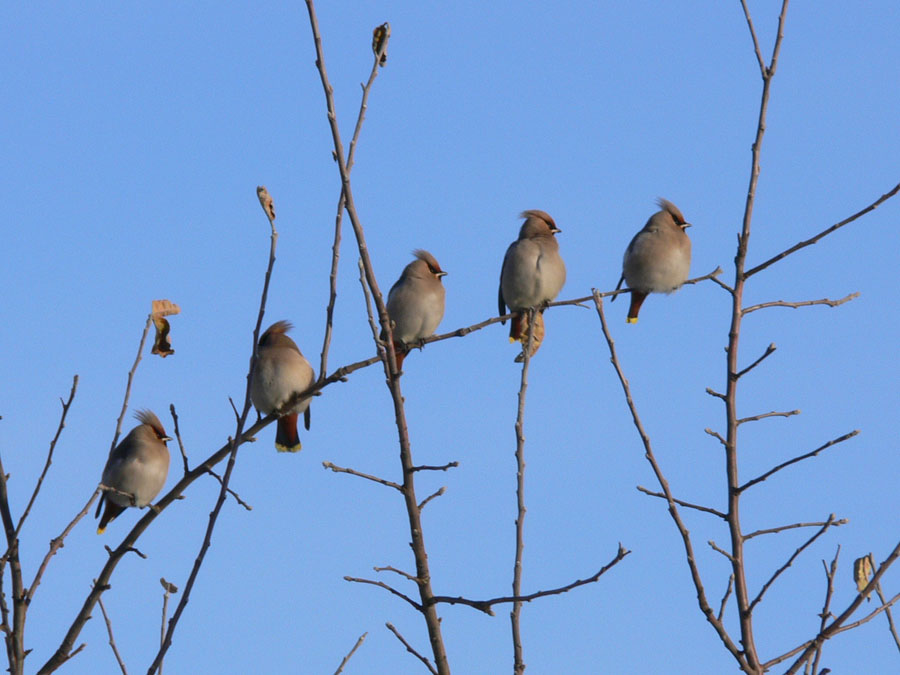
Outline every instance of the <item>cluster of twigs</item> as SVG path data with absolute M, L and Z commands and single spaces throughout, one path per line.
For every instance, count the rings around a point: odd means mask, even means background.
M 660 490 L 638 489 L 664 501 L 681 537 L 700 610 L 743 672 L 758 674 L 793 658 L 787 672 L 818 672 L 824 642 L 885 612 L 900 650 L 890 611 L 900 596 L 884 597 L 879 583 L 900 553 L 900 542 L 874 572 L 871 578 L 844 610 L 835 615 L 831 607 L 838 554 L 826 568 L 826 595 L 817 634 L 784 653 L 764 659 L 758 653 L 754 636 L 754 611 L 775 582 L 809 546 L 832 528 L 848 522 L 831 514 L 824 521 L 793 523 L 745 533 L 740 520 L 741 497 L 750 489 L 779 472 L 856 436 L 859 430 L 851 431 L 812 450 L 784 461 L 750 480 L 739 481 L 738 431 L 741 425 L 775 416 L 791 417 L 800 411 L 773 411 L 742 418 L 737 414 L 738 383 L 776 351 L 775 344 L 742 369 L 738 356 L 743 316 L 772 307 L 837 306 L 856 297 L 856 292 L 838 300 L 773 301 L 743 307 L 743 288 L 750 277 L 866 214 L 900 191 L 900 184 L 860 211 L 747 270 L 746 264 L 770 86 L 775 75 L 788 2 L 783 0 L 771 61 L 765 62 L 748 9 L 741 0 L 764 83 L 752 156 L 750 181 L 736 256 L 734 282 L 728 284 L 719 279 L 721 268 L 686 283 L 712 281 L 732 297 L 732 311 L 727 343 L 725 392 L 707 389 L 708 394 L 724 402 L 725 432 L 705 430 L 722 445 L 726 459 L 727 509 L 695 504 L 675 497 L 653 452 L 651 440 L 642 422 L 604 313 L 603 298 L 627 291 L 593 291 L 592 295 L 550 303 L 552 308 L 593 302 L 626 403 Z M 385 23 L 373 47 L 373 66 L 366 84 L 348 153 L 344 151 L 313 0 L 306 1 L 341 184 L 336 216 L 330 282 L 319 379 L 297 398 L 313 396 L 358 370 L 381 362 L 393 408 L 398 437 L 401 480 L 395 481 L 325 462 L 325 468 L 369 480 L 400 492 L 406 506 L 415 573 L 389 566 L 375 568 L 376 572 L 390 572 L 415 586 L 409 594 L 382 581 L 346 576 L 348 581 L 380 587 L 401 599 L 423 616 L 430 644 L 430 659 L 422 654 L 388 622 L 387 629 L 432 673 L 443 675 L 451 672 L 437 608 L 441 604 L 467 606 L 493 616 L 495 605 L 510 604 L 514 673 L 524 673 L 525 664 L 519 619 L 523 603 L 566 592 L 596 581 L 630 553 L 619 543 L 616 555 L 594 574 L 551 589 L 525 593 L 522 588 L 525 502 L 525 410 L 534 323 L 531 319 L 523 357 L 515 424 L 517 493 L 516 543 L 511 595 L 479 599 L 434 594 L 421 515 L 428 502 L 444 494 L 444 487 L 419 502 L 414 479 L 420 471 L 446 471 L 457 466 L 455 460 L 439 466 L 416 465 L 412 457 L 401 383 L 392 345 L 392 328 L 369 255 L 363 227 L 354 202 L 350 175 L 370 92 L 386 54 L 390 27 Z M 101 607 L 114 657 L 124 674 L 127 669 L 116 647 L 111 623 L 101 599 L 119 562 L 130 552 L 142 555 L 135 545 L 144 530 L 198 478 L 210 474 L 221 484 L 204 537 L 171 619 L 167 619 L 168 598 L 179 590 L 163 579 L 164 599 L 160 647 L 147 672 L 162 672 L 163 661 L 202 567 L 218 518 L 229 494 L 244 508 L 250 508 L 229 485 L 239 448 L 275 419 L 273 414 L 248 425 L 251 406 L 249 390 L 278 240 L 273 209 L 262 203 L 271 229 L 268 261 L 251 348 L 252 356 L 242 408 L 234 407 L 235 429 L 225 444 L 192 469 L 182 442 L 176 410 L 170 407 L 183 464 L 182 479 L 139 520 L 110 555 L 58 647 L 38 672 L 52 673 L 85 648 L 75 642 L 97 603 Z M 43 467 L 27 505 L 17 520 L 11 514 L 5 473 L 0 461 L 0 511 L 8 548 L 0 559 L 0 629 L 4 633 L 10 673 L 24 673 L 26 613 L 50 561 L 105 487 L 100 485 L 60 535 L 53 539 L 29 586 L 25 586 L 18 548 L 22 528 L 39 493 L 78 387 L 76 375 Z M 360 276 L 376 355 L 341 367 L 326 376 L 336 297 L 344 212 L 350 220 L 358 250 Z M 708 544 L 728 560 L 732 570 L 716 612 L 707 594 L 690 534 L 681 517 L 682 507 L 715 516 L 729 527 L 729 545 Z M 747 584 L 745 543 L 753 538 L 799 528 L 816 529 L 753 594 Z M 148 317 L 127 385 L 111 448 L 116 445 L 150 324 Z M 465 336 L 508 317 L 494 317 L 424 340 L 429 343 Z M 877 592 L 882 603 L 860 619 L 850 621 L 864 600 Z M 737 634 L 728 629 L 723 617 L 733 594 L 738 624 Z M 365 633 L 337 668 L 339 674 L 365 637 Z M 11 585 L 8 598 L 2 584 L 8 569 Z M 212 467 L 228 458 L 221 477 Z

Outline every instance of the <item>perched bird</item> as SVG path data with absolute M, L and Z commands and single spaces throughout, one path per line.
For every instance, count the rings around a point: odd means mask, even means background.
M 170 440 L 157 416 L 151 410 L 138 410 L 134 416 L 142 423 L 132 429 L 110 454 L 102 474 L 102 484 L 117 491 L 103 491 L 94 517 L 99 517 L 104 503 L 105 508 L 96 533 L 102 534 L 110 522 L 114 519 L 128 506 L 146 507 L 158 494 L 166 482 L 170 459 L 166 442 Z
M 407 265 L 396 283 L 390 289 L 386 308 L 391 321 L 397 369 L 401 369 L 404 358 L 409 352 L 412 344 L 432 335 L 442 319 L 445 311 L 445 289 L 440 278 L 448 273 L 443 271 L 435 258 L 427 251 L 418 249 L 412 252 L 417 259 Z M 386 332 L 382 330 L 381 340 L 387 339 Z
M 623 257 L 623 272 L 616 289 L 621 288 L 623 280 L 631 290 L 631 302 L 627 318 L 627 323 L 636 323 L 641 305 L 650 292 L 670 293 L 681 287 L 688 278 L 691 258 L 691 242 L 684 230 L 690 226 L 676 206 L 667 200 L 660 198 L 657 203 L 663 209 L 652 215 L 643 228 L 633 237 Z
M 510 341 L 527 341 L 527 329 L 523 311 L 534 306 L 542 310 L 542 305 L 551 301 L 558 295 L 566 280 L 566 269 L 559 252 L 559 247 L 554 235 L 561 232 L 550 215 L 541 210 L 527 210 L 520 215 L 526 220 L 521 227 L 518 239 L 510 245 L 505 255 L 501 272 L 498 297 L 499 315 L 505 315 L 507 306 L 515 315 L 511 320 Z
M 287 321 L 278 321 L 271 325 L 260 338 L 258 349 L 258 358 L 250 389 L 251 401 L 260 413 L 269 414 L 274 412 L 278 414 L 275 448 L 281 452 L 299 452 L 301 448 L 297 427 L 298 414 L 304 412 L 305 429 L 310 429 L 310 398 L 303 399 L 284 409 L 295 395 L 308 389 L 313 383 L 315 376 L 313 369 L 296 344 L 286 333 L 294 327 Z

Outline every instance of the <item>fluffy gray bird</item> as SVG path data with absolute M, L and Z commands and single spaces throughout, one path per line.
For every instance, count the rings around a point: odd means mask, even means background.
M 623 259 L 623 272 L 616 289 L 621 288 L 623 280 L 631 290 L 631 302 L 627 318 L 627 323 L 636 323 L 641 305 L 650 292 L 670 293 L 680 288 L 689 276 L 691 253 L 691 242 L 684 230 L 690 226 L 676 206 L 661 197 L 657 202 L 662 210 L 652 215 L 641 231 L 636 234 L 628 246 Z
M 113 488 L 119 492 L 103 491 L 95 514 L 98 518 L 105 503 L 105 510 L 100 521 L 97 533 L 102 534 L 110 522 L 114 519 L 128 506 L 146 507 L 158 494 L 166 482 L 170 459 L 166 442 L 170 440 L 157 416 L 150 410 L 138 410 L 134 416 L 142 423 L 133 428 L 110 454 L 104 468 L 101 481 L 103 485 Z
M 310 398 L 306 398 L 285 409 L 286 405 L 298 394 L 311 386 L 315 377 L 313 369 L 292 339 L 285 334 L 294 327 L 287 321 L 278 321 L 271 325 L 260 338 L 258 349 L 258 359 L 250 389 L 251 401 L 259 412 L 266 415 L 274 412 L 279 414 L 275 442 L 276 449 L 281 452 L 299 452 L 301 448 L 297 427 L 298 415 L 303 411 L 305 428 L 310 429 Z
M 506 314 L 506 307 L 516 313 L 511 322 L 510 341 L 525 341 L 528 335 L 523 335 L 523 310 L 533 307 L 540 307 L 556 297 L 564 285 L 566 278 L 566 268 L 559 252 L 559 245 L 554 235 L 561 232 L 550 215 L 540 210 L 527 210 L 520 215 L 526 219 L 521 227 L 518 239 L 510 245 L 505 255 L 501 271 L 498 302 L 500 316 Z
M 412 254 L 417 258 L 406 266 L 397 282 L 390 289 L 386 308 L 393 327 L 394 350 L 398 369 L 400 371 L 404 359 L 411 349 L 411 344 L 433 335 L 443 317 L 445 309 L 445 289 L 440 278 L 448 273 L 443 271 L 434 256 L 425 250 L 417 249 Z M 386 340 L 386 333 L 382 330 L 381 339 Z

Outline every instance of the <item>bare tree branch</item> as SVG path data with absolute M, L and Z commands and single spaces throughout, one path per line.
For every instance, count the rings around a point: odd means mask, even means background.
M 61 417 L 54 437 L 51 441 L 46 461 L 29 501 L 19 520 L 15 530 L 15 538 L 18 538 L 22 527 L 27 517 L 28 516 L 50 467 L 55 447 L 65 425 L 65 421 L 70 407 L 74 398 L 79 380 L 78 375 L 74 375 L 69 397 L 67 401 L 60 400 L 62 407 Z M 2 557 L 5 559 L 7 554 Z
M 811 452 L 797 457 L 780 464 L 762 475 L 749 481 L 737 488 L 739 492 L 743 492 L 750 487 L 765 480 L 775 473 L 789 466 L 805 459 L 813 457 L 828 448 L 852 438 L 860 433 L 859 429 L 849 433 L 828 442 Z
M 838 300 L 824 299 L 794 302 L 780 301 L 774 301 L 762 303 L 744 308 L 741 312 L 746 315 L 757 310 L 766 308 L 777 307 L 798 308 L 807 306 L 822 305 L 826 305 L 830 307 L 836 307 L 859 297 L 860 292 L 854 292 Z
M 673 501 L 678 505 L 712 514 L 722 519 L 726 519 L 727 515 L 715 509 L 687 502 L 679 499 L 673 498 Z M 637 486 L 636 489 L 650 496 L 666 499 L 667 498 L 665 494 L 651 491 L 643 486 Z
M 820 614 L 820 631 L 824 629 L 831 614 L 830 609 L 830 605 L 833 598 L 834 586 L 834 581 L 836 573 L 838 559 L 840 552 L 840 545 L 838 545 L 836 552 L 831 564 L 831 567 L 825 566 L 826 580 L 826 589 L 825 598 L 822 611 Z M 818 673 L 822 650 L 823 643 L 816 649 L 814 657 L 811 662 L 812 671 Z M 823 559 L 823 566 L 825 564 Z
M 697 594 L 697 600 L 701 611 L 715 631 L 724 645 L 742 667 L 746 667 L 745 655 L 731 639 L 722 622 L 718 619 L 708 601 L 696 561 L 690 535 L 680 516 L 677 503 L 672 495 L 667 481 L 654 456 L 649 436 L 644 429 L 631 395 L 630 387 L 619 362 L 615 349 L 615 345 L 610 333 L 604 312 L 602 299 L 599 293 L 594 296 L 595 305 L 601 322 L 601 328 L 609 349 L 611 361 L 623 390 L 627 406 L 631 414 L 634 425 L 641 439 L 645 452 L 645 457 L 649 463 L 662 489 L 669 507 L 668 510 L 681 536 L 685 551 L 686 559 Z
M 755 531 L 744 535 L 744 541 L 748 540 L 757 536 L 768 534 L 775 534 L 792 529 L 810 527 L 822 527 L 827 523 L 822 522 L 798 523 L 772 528 Z M 849 519 L 843 518 L 831 522 L 831 527 L 837 527 L 849 523 Z
M 433 675 L 439 675 L 437 671 L 427 658 L 418 653 L 402 636 L 389 621 L 385 625 L 397 638 L 402 643 L 409 653 L 410 653 L 420 660 L 428 669 Z
M 355 644 L 348 654 L 344 657 L 334 675 L 340 675 L 343 671 L 344 667 L 357 650 L 362 644 L 367 636 L 367 631 L 360 636 Z
M 420 512 L 428 502 L 436 498 L 443 495 L 446 491 L 446 487 L 442 486 L 440 489 L 433 493 L 417 505 Z
M 227 498 L 229 484 L 240 446 L 244 428 L 251 408 L 250 388 L 258 358 L 257 352 L 260 333 L 266 307 L 268 291 L 274 266 L 277 246 L 278 234 L 274 221 L 274 212 L 262 205 L 270 227 L 270 246 L 267 264 L 256 323 L 252 336 L 250 365 L 245 388 L 243 409 L 237 423 L 234 437 L 230 441 L 230 446 L 226 468 L 222 478 L 219 493 L 214 507 L 210 515 L 205 535 L 175 611 L 169 623 L 165 639 L 148 670 L 148 675 L 152 675 L 160 669 L 164 656 L 171 645 L 173 636 L 179 620 L 190 598 L 191 593 L 211 543 L 212 535 L 222 508 Z M 269 193 L 261 186 L 257 188 L 258 197 Z
M 411 471 L 446 471 L 451 468 L 455 468 L 459 466 L 459 461 L 453 461 L 444 465 L 436 466 L 423 465 L 419 466 L 415 466 L 411 468 Z
M 739 379 L 756 367 L 766 358 L 776 351 L 776 346 L 774 343 L 770 343 L 763 355 L 761 356 L 749 366 L 738 372 L 736 376 Z M 713 393 L 710 389 L 706 389 L 708 393 Z M 720 394 L 715 394 L 723 398 L 725 397 Z
M 123 675 L 127 675 L 127 669 L 117 648 L 113 634 L 112 625 L 101 598 L 98 601 L 106 626 L 109 639 L 109 643 L 113 652 L 117 662 Z
M 377 586 L 386 590 L 407 602 L 418 611 L 422 611 L 422 606 L 403 593 L 397 590 L 384 582 L 362 578 L 358 578 L 349 576 L 343 576 L 344 580 L 351 582 Z
M 632 552 L 622 547 L 620 542 L 616 556 L 591 577 L 584 579 L 579 579 L 564 586 L 544 591 L 538 591 L 530 594 L 499 597 L 486 600 L 473 600 L 461 597 L 441 596 L 434 596 L 433 603 L 460 604 L 472 607 L 494 617 L 492 606 L 497 604 L 529 602 L 538 598 L 565 593 L 581 586 L 597 582 L 601 576 Z
M 823 238 L 840 228 L 854 221 L 873 210 L 886 201 L 900 192 L 900 182 L 890 190 L 884 194 L 869 205 L 856 213 L 824 230 L 818 234 L 811 238 L 800 242 L 776 255 L 746 272 L 744 277 L 748 278 L 793 253 L 801 249 L 816 243 Z
M 515 522 L 515 551 L 512 588 L 514 598 L 521 595 L 522 561 L 524 545 L 524 521 L 526 510 L 524 495 L 525 462 L 524 455 L 525 440 L 524 431 L 524 419 L 526 396 L 528 383 L 527 376 L 534 343 L 535 309 L 531 307 L 528 311 L 528 335 L 522 354 L 522 363 L 516 420 L 514 426 L 516 445 L 515 455 L 517 469 L 516 478 L 517 515 Z M 525 671 L 526 666 L 524 662 L 520 626 L 521 601 L 514 601 L 512 610 L 510 614 L 514 662 L 514 674 L 519 675 Z
M 386 348 L 382 357 L 387 384 L 393 402 L 400 449 L 400 458 L 403 478 L 402 493 L 407 511 L 411 540 L 411 546 L 416 563 L 416 574 L 424 582 L 418 585 L 422 612 L 426 625 L 437 671 L 441 675 L 449 675 L 450 669 L 443 640 L 439 616 L 430 600 L 433 595 L 430 570 L 415 488 L 412 457 L 399 374 L 393 348 Z M 379 322 L 386 335 L 388 345 L 393 343 L 392 326 L 375 276 L 362 225 L 356 210 L 349 173 L 338 124 L 332 88 L 328 77 L 320 33 L 313 0 L 306 0 L 316 54 L 316 62 L 323 88 L 334 146 L 334 156 L 338 164 L 347 214 L 354 232 L 367 283 L 377 310 Z M 373 328 L 373 339 L 377 349 L 380 343 L 378 332 Z
M 747 422 L 756 421 L 772 417 L 788 417 L 798 415 L 802 412 L 799 410 L 794 410 L 792 411 L 788 411 L 782 412 L 774 411 L 745 418 L 738 419 L 737 422 L 739 425 Z
M 765 582 L 757 595 L 750 604 L 748 609 L 752 612 L 754 608 L 762 599 L 764 595 L 777 578 L 788 568 L 792 565 L 793 561 L 809 546 L 832 526 L 835 522 L 835 518 L 834 514 L 830 514 L 827 520 L 820 529 L 798 548 L 794 552 L 784 564 L 774 572 L 770 578 Z
M 723 619 L 724 612 L 727 605 L 727 601 L 731 594 L 733 589 L 734 578 L 734 574 L 730 574 L 728 582 L 727 587 L 722 599 L 719 612 L 716 618 L 721 622 Z
M 402 486 L 394 482 L 371 475 L 356 471 L 352 469 L 340 467 L 328 461 L 322 461 L 323 467 L 337 473 L 345 473 L 366 479 L 395 489 L 402 492 Z

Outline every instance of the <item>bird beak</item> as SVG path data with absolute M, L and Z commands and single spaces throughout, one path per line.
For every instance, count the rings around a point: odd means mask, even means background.
M 553 234 L 557 234 L 562 232 L 562 230 L 557 227 L 556 228 L 552 228 L 551 231 Z
M 683 229 L 685 229 L 692 226 L 693 225 L 689 223 L 685 223 L 681 225 L 682 230 Z
M 167 436 L 164 436 L 159 439 L 160 440 L 165 443 L 166 442 L 173 440 L 172 438 Z
M 445 271 L 439 271 L 441 272 L 437 272 L 436 275 L 438 277 L 446 276 L 449 273 Z

